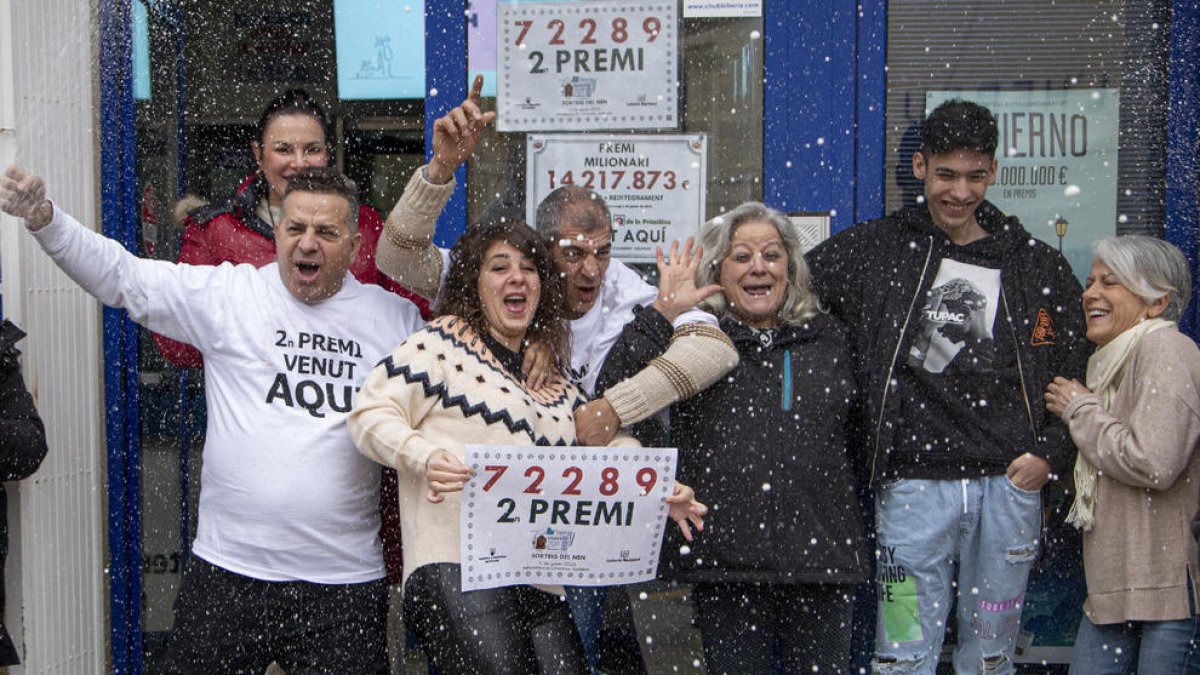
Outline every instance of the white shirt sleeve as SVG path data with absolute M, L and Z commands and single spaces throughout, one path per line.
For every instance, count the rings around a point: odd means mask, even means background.
M 715 327 L 719 327 L 719 322 L 716 316 L 704 310 L 693 308 L 677 316 L 673 323 L 673 327 L 677 329 L 682 326 L 690 324 L 706 324 Z
M 451 258 L 449 249 L 438 247 L 438 252 L 442 259 L 442 266 L 439 278 L 437 296 L 431 300 L 431 306 L 436 306 L 440 301 L 445 288 L 447 276 L 451 265 Z
M 225 295 L 223 289 L 233 272 L 232 266 L 194 266 L 140 258 L 130 253 L 116 241 L 88 229 L 56 206 L 51 223 L 32 234 L 42 248 L 61 269 L 83 289 L 108 306 L 126 309 L 135 322 L 163 335 L 195 345 L 203 351 L 219 331 L 225 316 L 220 298 Z

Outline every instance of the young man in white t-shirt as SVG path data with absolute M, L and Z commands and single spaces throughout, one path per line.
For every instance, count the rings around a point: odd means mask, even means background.
M 413 303 L 377 287 L 360 284 L 346 271 L 360 244 L 354 185 L 332 168 L 310 168 L 292 176 L 275 233 L 277 262 L 257 270 L 252 265 L 191 266 L 137 258 L 113 241 L 87 229 L 47 201 L 42 180 L 10 166 L 0 188 L 0 209 L 21 218 L 45 251 L 76 282 L 106 305 L 125 308 L 134 320 L 152 330 L 198 347 L 204 356 L 208 416 L 197 533 L 179 595 L 167 659 L 170 673 L 262 672 L 274 660 L 288 672 L 386 673 L 386 592 L 379 539 L 378 468 L 356 450 L 344 423 L 359 387 L 374 364 L 423 323 Z

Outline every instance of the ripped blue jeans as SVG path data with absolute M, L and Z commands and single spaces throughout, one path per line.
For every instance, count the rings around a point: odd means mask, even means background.
M 875 656 L 871 672 L 935 674 L 951 603 L 957 598 L 957 642 L 952 660 L 956 674 L 1007 675 L 1015 672 L 1012 661 L 1028 575 L 1037 555 L 1042 516 L 1040 493 L 1021 490 L 1002 475 L 960 480 L 903 479 L 883 485 L 876 494 L 878 609 Z

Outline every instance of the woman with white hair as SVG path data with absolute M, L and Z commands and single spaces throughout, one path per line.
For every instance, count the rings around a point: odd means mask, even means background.
M 702 290 L 719 283 L 721 291 L 699 304 L 714 314 L 738 351 L 739 364 L 716 384 L 671 407 L 672 443 L 679 448 L 679 479 L 692 485 L 711 507 L 710 526 L 691 543 L 671 533 L 664 543 L 660 575 L 690 584 L 708 673 L 771 674 L 774 654 L 781 655 L 784 673 L 848 673 L 853 587 L 864 578 L 868 560 L 847 445 L 847 418 L 856 392 L 843 325 L 822 311 L 809 283 L 809 272 L 796 228 L 783 213 L 750 201 L 703 225 L 700 235 L 703 250 L 694 286 Z M 598 390 L 650 365 L 669 372 L 670 366 L 656 359 L 669 345 L 672 324 L 651 308 L 642 308 L 608 355 Z M 604 396 L 651 396 L 617 389 Z
M 1075 469 L 1076 498 L 1067 520 L 1083 531 L 1084 566 L 1088 593 L 1072 657 L 1071 674 L 1136 673 L 1160 675 L 1200 672 L 1200 627 L 1196 619 L 1195 588 L 1200 576 L 1196 544 L 1189 527 L 1198 507 L 1197 489 L 1200 482 L 1200 348 L 1175 326 L 1188 301 L 1191 282 L 1187 261 L 1177 247 L 1150 236 L 1124 236 L 1099 240 L 1083 297 L 1088 339 L 1098 347 L 1088 362 L 1086 385 L 1059 377 L 1050 384 L 1045 395 L 1047 408 L 1064 419 L 1079 452 Z

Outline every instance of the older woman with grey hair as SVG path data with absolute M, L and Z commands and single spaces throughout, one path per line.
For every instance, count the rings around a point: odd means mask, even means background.
M 660 573 L 670 579 L 693 584 L 692 597 L 709 673 L 772 673 L 772 653 L 782 654 L 785 672 L 849 673 L 852 586 L 863 579 L 868 561 L 847 447 L 847 418 L 856 393 L 842 325 L 823 311 L 810 286 L 808 269 L 796 228 L 783 213 L 751 201 L 707 222 L 699 233 L 703 248 L 695 279 L 697 289 L 719 284 L 721 291 L 700 304 L 714 314 L 736 348 L 741 361 L 723 380 L 670 408 L 672 442 L 679 450 L 679 479 L 693 485 L 711 507 L 710 527 L 689 543 L 672 534 L 664 544 Z M 651 363 L 668 347 L 672 325 L 648 307 L 629 325 L 606 361 L 599 386 L 617 382 Z M 691 257 L 690 245 L 671 256 Z
M 1083 297 L 1088 339 L 1098 347 L 1088 363 L 1087 386 L 1059 377 L 1050 384 L 1045 395 L 1047 408 L 1064 419 L 1079 452 L 1075 469 L 1076 499 L 1067 520 L 1083 531 L 1084 566 L 1088 592 L 1072 658 L 1071 673 L 1090 675 L 1133 672 L 1163 674 L 1200 673 L 1200 633 L 1195 604 L 1195 584 L 1200 578 L 1196 544 L 1189 525 L 1198 508 L 1197 486 L 1200 482 L 1200 348 L 1174 324 L 1188 303 L 1191 280 L 1184 254 L 1169 243 L 1149 236 L 1126 236 L 1099 240 Z

